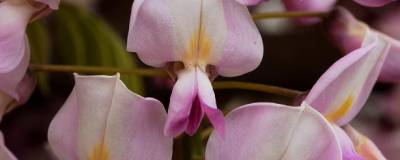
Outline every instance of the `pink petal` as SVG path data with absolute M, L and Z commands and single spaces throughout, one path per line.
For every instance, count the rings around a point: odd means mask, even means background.
M 308 160 L 318 160 L 322 159 L 329 160 L 337 160 L 341 158 L 341 153 L 339 145 L 331 126 L 317 111 L 305 104 L 301 107 L 293 107 L 276 104 L 266 103 L 254 103 L 239 108 L 231 112 L 226 118 L 226 127 L 225 138 L 220 138 L 214 131 L 209 139 L 206 149 L 206 160 L 231 160 L 235 159 L 252 160 L 272 160 L 285 159 Z
M 193 33 L 199 30 L 201 1 L 189 0 L 164 1 L 162 0 L 141 0 L 133 2 L 132 12 L 128 37 L 128 51 L 136 52 L 141 60 L 147 64 L 156 67 L 163 67 L 167 62 L 182 61 L 187 48 L 190 44 L 191 37 Z
M 393 0 L 353 0 L 356 2 L 362 5 L 370 7 L 380 7 L 385 5 L 389 3 L 395 1 Z
M 199 70 L 197 70 L 197 78 L 198 96 L 200 100 L 202 109 L 203 109 L 207 116 L 210 121 L 214 127 L 219 133 L 222 137 L 224 134 L 224 115 L 217 107 L 215 96 L 212 85 L 208 77 L 203 71 Z
M 352 141 L 342 128 L 334 124 L 333 123 L 333 127 L 335 134 L 339 141 L 341 147 L 342 155 L 342 159 L 345 160 L 364 160 L 355 150 L 354 145 Z
M 287 10 L 290 11 L 309 12 L 326 12 L 331 10 L 336 2 L 336 0 L 289 0 L 283 0 Z M 301 23 L 308 24 L 312 24 L 320 21 L 320 19 L 318 18 L 302 18 L 298 19 Z
M 243 5 L 256 5 L 262 2 L 263 0 L 236 0 L 238 2 Z M 264 0 L 264 1 L 268 1 L 266 0 Z
M 356 149 L 356 150 L 364 159 L 369 160 L 384 160 L 386 159 L 381 152 L 373 142 L 366 137 L 350 126 L 346 126 L 345 129 L 346 133 L 347 133 L 355 145 Z
M 55 155 L 61 160 L 78 160 L 77 142 L 77 138 L 79 122 L 78 123 L 79 117 L 79 109 L 76 92 L 77 88 L 74 88 L 66 101 L 63 106 L 58 112 L 52 121 L 49 127 L 48 132 L 48 140 L 52 150 Z
M 191 130 L 195 130 L 199 127 L 200 121 L 203 117 L 204 113 L 200 109 L 200 113 L 194 112 L 196 114 L 192 114 L 192 108 L 199 106 L 191 106 L 195 100 L 197 96 L 197 90 L 196 69 L 189 70 L 184 70 L 178 74 L 178 79 L 174 86 L 170 100 L 168 112 L 168 116 L 164 131 L 165 135 L 176 137 L 187 129 L 189 125 L 192 129 L 188 130 L 190 135 Z M 198 117 L 192 120 L 190 125 L 188 120 L 192 117 Z M 199 111 L 198 108 L 195 108 L 195 111 Z
M 34 1 L 38 2 L 48 5 L 51 9 L 56 10 L 59 8 L 60 0 L 36 0 Z
M 170 101 L 166 126 L 164 132 L 166 135 L 175 137 L 179 135 L 185 131 L 188 135 L 193 135 L 199 127 L 202 119 L 205 113 L 215 128 L 223 135 L 223 122 L 223 113 L 217 109 L 216 101 L 214 92 L 210 81 L 208 77 L 201 69 L 197 68 L 191 68 L 193 69 L 185 70 L 181 71 L 178 75 L 178 80 L 175 85 L 173 89 Z
M 52 122 L 49 131 L 49 140 L 50 144 L 57 156 L 62 159 L 157 159 L 171 159 L 172 155 L 172 139 L 164 136 L 162 131 L 166 116 L 165 111 L 161 103 L 153 99 L 144 98 L 129 91 L 124 84 L 120 81 L 118 76 L 76 76 L 76 84 L 74 89 L 66 103 Z
M 210 19 L 216 19 L 208 25 L 212 26 L 222 22 L 226 22 L 225 27 L 222 27 L 209 29 L 209 33 L 225 32 L 225 38 L 220 42 L 217 41 L 212 44 L 218 46 L 224 46 L 223 50 L 219 52 L 216 50 L 213 54 L 210 64 L 215 65 L 219 74 L 223 76 L 231 77 L 241 75 L 247 73 L 256 69 L 261 62 L 263 57 L 263 44 L 261 36 L 250 15 L 247 8 L 231 0 L 222 0 L 223 13 L 219 13 L 224 16 L 224 19 L 217 19 L 215 14 L 210 11 L 212 8 L 210 7 L 205 10 L 203 17 Z M 221 44 L 224 40 L 225 42 Z
M 387 58 L 383 69 L 381 75 L 380 80 L 386 82 L 391 82 L 396 83 L 400 82 L 400 34 L 399 30 L 400 22 L 400 8 L 398 7 L 387 13 L 384 14 L 378 21 L 376 25 L 376 28 L 380 31 L 387 35 L 381 35 L 387 38 L 391 43 L 392 45 Z
M 355 50 L 339 60 L 326 71 L 316 83 L 309 93 L 305 101 L 322 113 L 330 121 L 339 125 L 347 124 L 349 121 L 355 117 L 365 103 L 378 77 L 389 49 L 390 45 L 375 33 L 368 30 L 366 34 L 366 37 L 363 43 L 363 47 Z
M 128 38 L 128 51 L 137 52 L 140 59 L 147 64 L 156 67 L 163 67 L 169 62 L 180 61 L 184 63 L 186 67 L 191 66 L 200 65 L 203 69 L 209 64 L 216 66 L 219 73 L 224 76 L 237 76 L 254 70 L 261 62 L 263 51 L 261 36 L 256 27 L 246 7 L 232 0 L 206 0 L 200 1 L 188 0 L 178 0 L 169 2 L 157 0 L 151 0 L 147 1 L 138 1 L 133 4 L 130 27 Z
M 343 53 L 349 53 L 361 47 L 364 40 L 369 29 L 367 25 L 363 23 L 360 23 L 349 11 L 344 8 L 338 7 L 332 14 L 332 18 L 328 22 L 328 26 L 329 32 L 333 41 L 339 48 L 343 50 Z
M 366 33 L 370 30 L 368 26 L 354 18 L 349 11 L 343 8 L 339 8 L 335 13 L 335 15 L 329 26 L 330 30 L 331 36 L 336 44 L 347 54 L 354 50 L 363 46 L 363 41 L 368 38 Z M 376 32 L 381 38 L 386 40 L 391 46 L 380 75 L 379 80 L 385 82 L 400 82 L 400 65 L 397 64 L 400 63 L 400 41 L 394 39 L 386 35 Z M 386 26 L 395 25 L 392 27 L 396 28 L 396 23 L 392 22 L 393 21 L 384 21 L 384 25 Z M 393 29 L 390 33 L 394 32 Z M 392 35 L 397 35 L 395 34 L 389 34 Z
M 29 63 L 30 56 L 28 44 L 25 35 L 25 29 L 30 17 L 33 12 L 25 6 L 14 5 L 7 1 L 0 3 L 0 83 L 0 91 L 4 92 L 19 101 L 19 97 L 17 91 L 18 85 L 24 77 Z

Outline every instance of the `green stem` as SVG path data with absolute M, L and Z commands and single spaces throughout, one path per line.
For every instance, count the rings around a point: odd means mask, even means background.
M 294 98 L 302 94 L 303 92 L 291 89 L 284 88 L 270 85 L 261 84 L 245 82 L 229 81 L 224 81 L 222 82 L 214 82 L 213 85 L 214 89 L 218 90 L 219 89 L 242 89 L 246 90 L 263 92 L 271 94 L 281 95 L 282 96 Z
M 137 68 L 133 69 L 125 69 L 109 67 L 80 66 L 66 65 L 55 65 L 35 64 L 31 64 L 29 69 L 35 72 L 54 72 L 71 73 L 75 72 L 77 73 L 100 74 L 114 74 L 118 73 L 123 74 L 134 74 L 142 76 L 155 77 L 166 77 L 169 75 L 165 71 L 158 69 L 141 69 Z M 213 83 L 213 87 L 217 90 L 221 89 L 242 89 L 252 91 L 257 91 L 266 93 L 279 95 L 287 97 L 294 98 L 302 94 L 303 92 L 295 90 L 274 86 L 247 82 L 227 81 L 219 81 Z
M 109 67 L 88 66 L 84 66 L 62 65 L 49 65 L 35 64 L 31 64 L 29 69 L 35 72 L 59 72 L 72 73 L 74 72 L 79 73 L 100 74 L 114 74 L 118 73 L 123 74 L 134 74 L 143 76 L 156 77 L 167 77 L 168 75 L 167 73 L 162 70 L 156 69 L 125 69 Z

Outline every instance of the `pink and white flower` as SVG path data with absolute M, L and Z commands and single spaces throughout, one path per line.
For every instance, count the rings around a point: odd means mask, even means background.
M 173 89 L 169 107 L 165 135 L 176 136 L 185 131 L 189 135 L 195 134 L 205 113 L 216 129 L 223 133 L 223 114 L 218 110 L 210 79 L 216 78 L 217 74 L 228 77 L 238 76 L 254 70 L 260 64 L 263 54 L 263 46 L 261 37 L 246 7 L 233 0 L 175 0 L 171 1 L 149 0 L 138 0 L 133 5 L 128 41 L 128 50 L 136 53 L 143 62 L 154 67 L 165 67 L 169 65 L 173 73 L 178 79 Z

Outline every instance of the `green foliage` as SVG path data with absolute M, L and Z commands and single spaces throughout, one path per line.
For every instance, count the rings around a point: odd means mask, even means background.
M 52 15 L 52 20 L 48 28 L 51 29 L 54 47 L 54 52 L 52 56 L 53 63 L 60 64 L 91 66 L 99 66 L 114 67 L 126 69 L 135 68 L 136 62 L 133 56 L 125 50 L 125 44 L 118 35 L 104 20 L 87 10 L 70 4 L 63 3 L 58 11 L 55 11 Z M 122 75 L 121 78 L 127 86 L 129 88 L 137 93 L 141 93 L 143 92 L 141 76 L 133 75 Z M 35 36 L 30 36 L 33 41 L 37 41 L 37 38 L 46 37 L 47 41 L 40 41 L 39 44 L 31 44 L 37 46 L 46 45 L 47 52 L 49 47 L 48 34 L 43 34 L 35 29 L 35 24 L 31 24 L 30 28 Z M 47 55 L 41 58 L 42 49 L 39 53 L 34 52 L 35 56 L 40 56 L 40 59 L 48 59 L 50 55 L 46 54 Z M 44 64 L 48 64 L 48 61 L 36 60 L 32 59 L 34 63 Z M 47 31 L 39 24 L 42 30 Z M 39 37 L 35 35 L 39 33 Z
M 35 64 L 48 64 L 50 59 L 49 60 L 50 51 L 49 38 L 49 34 L 42 22 L 36 22 L 31 24 L 30 24 L 27 30 L 27 33 L 29 38 L 31 53 L 31 62 Z M 38 87 L 42 92 L 44 94 L 48 94 L 50 91 L 50 89 L 48 81 L 48 74 L 42 72 L 37 74 L 37 79 Z

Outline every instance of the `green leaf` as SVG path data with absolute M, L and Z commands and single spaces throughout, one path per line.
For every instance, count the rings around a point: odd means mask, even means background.
M 29 38 L 31 53 L 31 62 L 35 64 L 45 64 L 49 63 L 50 57 L 49 33 L 46 29 L 46 28 L 41 21 L 37 21 L 37 22 L 30 24 L 27 29 L 27 33 Z M 41 92 L 41 93 L 46 95 L 50 93 L 50 89 L 48 77 L 48 73 L 41 72 L 41 73 L 36 74 L 38 87 Z
M 136 62 L 132 55 L 126 52 L 125 48 L 125 44 L 114 30 L 102 19 L 85 9 L 65 3 L 63 3 L 59 12 L 55 17 L 56 24 L 57 40 L 58 41 L 57 50 L 60 54 L 61 61 L 70 64 L 115 67 L 127 69 L 132 69 L 136 67 Z M 143 93 L 143 83 L 141 77 L 137 75 L 124 75 L 120 77 L 129 88 L 137 93 Z
M 63 5 L 54 15 L 55 23 L 54 22 L 55 28 L 55 38 L 56 44 L 55 42 L 56 47 L 55 51 L 56 63 L 66 64 L 85 65 L 86 63 L 86 55 L 85 42 L 83 38 L 83 34 L 78 20 L 66 6 L 67 5 Z

